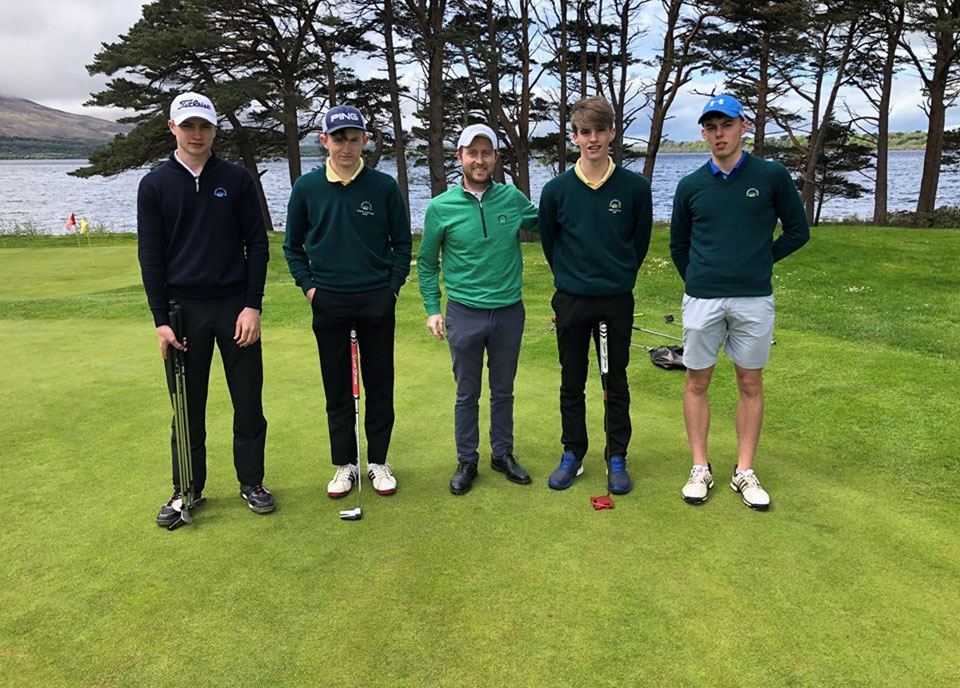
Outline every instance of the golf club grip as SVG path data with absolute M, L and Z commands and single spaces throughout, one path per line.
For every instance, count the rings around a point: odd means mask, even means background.
M 601 321 L 598 326 L 598 331 L 599 353 L 601 374 L 606 375 L 609 370 L 608 348 L 607 333 L 607 324 L 605 321 Z
M 357 334 L 355 329 L 351 329 L 350 334 L 351 357 L 352 377 L 352 393 L 355 399 L 359 397 L 359 360 Z

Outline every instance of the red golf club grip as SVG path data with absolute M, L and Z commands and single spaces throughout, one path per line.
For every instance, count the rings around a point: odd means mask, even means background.
M 358 350 L 357 336 L 355 330 L 351 330 L 351 353 L 352 375 L 352 391 L 354 398 L 359 398 L 359 373 Z

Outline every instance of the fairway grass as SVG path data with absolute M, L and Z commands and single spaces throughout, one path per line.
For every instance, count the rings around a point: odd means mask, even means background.
M 588 497 L 604 493 L 600 384 L 593 374 L 587 389 L 591 445 L 583 475 L 565 492 L 550 491 L 545 481 L 560 457 L 557 342 L 549 330 L 551 279 L 538 245 L 524 245 L 527 319 L 516 389 L 516 455 L 535 479 L 531 486 L 514 486 L 489 469 L 489 449 L 481 443 L 481 474 L 470 494 L 455 499 L 446 488 L 455 465 L 452 376 L 448 348 L 427 334 L 414 271 L 397 304 L 397 420 L 390 454 L 400 485 L 392 498 L 363 491 L 363 521 L 340 522 L 337 511 L 355 505 L 355 495 L 335 502 L 324 495 L 331 469 L 319 366 L 306 303 L 290 279 L 275 236 L 263 317 L 268 486 L 277 497 L 277 512 L 257 517 L 239 497 L 231 460 L 231 410 L 219 362 L 214 363 L 207 412 L 209 479 L 194 525 L 169 534 L 152 521 L 169 492 L 169 408 L 155 336 L 139 280 L 135 241 L 112 237 L 81 252 L 68 242 L 0 242 L 0 415 L 6 502 L 0 574 L 0 685 L 65 686 L 269 685 L 292 686 L 955 686 L 960 684 L 960 271 L 960 232 L 832 227 L 815 229 L 812 243 L 776 267 L 777 329 L 766 380 L 767 408 L 757 470 L 774 503 L 766 514 L 747 510 L 728 485 L 736 454 L 734 377 L 723 356 L 713 383 L 710 452 L 717 484 L 707 504 L 691 508 L 679 496 L 691 464 L 682 421 L 682 373 L 660 371 L 636 348 L 629 369 L 634 433 L 628 460 L 635 488 L 610 511 L 592 511 Z M 668 258 L 666 230 L 658 229 L 636 288 L 638 325 L 680 336 L 662 315 L 678 314 L 682 285 Z M 481 400 L 481 438 L 487 435 L 487 394 Z M 636 332 L 637 344 L 660 345 L 663 340 Z

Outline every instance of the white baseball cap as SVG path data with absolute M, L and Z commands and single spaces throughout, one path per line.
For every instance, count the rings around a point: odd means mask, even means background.
M 491 128 L 482 124 L 474 124 L 466 127 L 462 132 L 458 140 L 457 148 L 462 148 L 470 145 L 475 138 L 479 136 L 486 138 L 491 142 L 494 151 L 498 151 L 498 143 L 497 136 Z
M 193 92 L 186 92 L 176 97 L 170 107 L 170 119 L 178 126 L 191 117 L 199 117 L 209 122 L 215 126 L 218 124 L 217 115 L 213 105 L 209 98 L 201 94 Z

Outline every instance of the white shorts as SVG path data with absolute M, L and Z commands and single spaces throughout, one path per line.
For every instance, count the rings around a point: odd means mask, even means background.
M 706 369 L 716 364 L 720 347 L 726 342 L 724 349 L 728 357 L 738 366 L 748 369 L 760 369 L 766 366 L 769 358 L 774 325 L 774 299 L 772 295 L 755 297 L 698 298 L 684 294 L 682 304 L 684 354 L 683 359 L 685 367 L 696 370 Z

